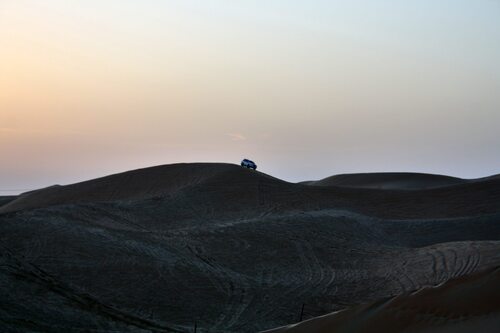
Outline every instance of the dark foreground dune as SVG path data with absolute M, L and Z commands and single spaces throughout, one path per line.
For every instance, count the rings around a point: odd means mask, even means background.
M 132 171 L 68 186 L 56 186 L 24 194 L 0 206 L 0 332 L 74 332 L 99 331 L 192 332 L 196 321 L 198 332 L 256 332 L 297 322 L 303 303 L 305 319 L 337 311 L 353 305 L 372 302 L 500 266 L 500 179 L 496 177 L 427 189 L 391 189 L 293 184 L 231 164 L 176 164 Z
M 387 333 L 420 332 L 446 332 L 463 333 L 468 332 L 497 333 L 500 328 L 500 267 L 467 276 L 454 279 L 435 287 L 427 287 L 411 293 L 377 301 L 367 304 L 353 307 L 331 314 L 311 319 L 298 324 L 267 331 L 265 333 L 358 333 L 381 332 Z

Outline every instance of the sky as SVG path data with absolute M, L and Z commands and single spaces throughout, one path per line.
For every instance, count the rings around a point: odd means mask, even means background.
M 244 157 L 255 161 L 261 171 L 289 181 L 317 179 L 340 173 L 396 171 L 437 173 L 472 179 L 500 172 L 500 1 L 496 0 L 355 0 L 351 1 L 239 0 L 105 0 L 0 0 L 0 194 L 15 193 L 56 184 L 67 184 L 141 167 L 182 162 L 220 162 L 239 163 Z

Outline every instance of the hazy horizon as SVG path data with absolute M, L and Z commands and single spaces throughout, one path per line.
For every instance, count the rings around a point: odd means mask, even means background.
M 262 172 L 293 182 L 322 178 L 341 173 L 374 172 L 423 172 L 467 178 L 477 178 L 500 173 L 500 61 L 500 1 L 494 1 L 312 1 L 190 1 L 61 1 L 4 0 L 0 5 L 0 195 L 58 184 L 67 184 L 143 167 L 182 162 L 238 162 L 245 157 L 254 160 Z

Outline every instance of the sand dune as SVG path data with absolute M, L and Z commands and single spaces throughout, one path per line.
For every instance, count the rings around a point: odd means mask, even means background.
M 306 182 L 307 185 L 322 186 L 339 186 L 359 188 L 386 189 L 414 190 L 429 189 L 467 183 L 468 180 L 447 176 L 429 174 L 415 173 L 360 173 L 356 174 L 344 174 L 328 177 L 318 181 L 314 181 Z
M 316 181 L 310 181 L 302 182 L 302 184 L 316 186 L 335 186 L 355 188 L 372 189 L 410 190 L 419 190 L 432 189 L 457 185 L 486 182 L 500 179 L 500 175 L 495 175 L 487 177 L 474 179 L 464 179 L 441 175 L 417 173 L 366 173 L 344 174 L 336 175 Z
M 388 333 L 419 332 L 492 333 L 498 332 L 500 325 L 500 268 L 494 269 L 451 280 L 439 286 L 424 288 L 413 293 L 354 307 L 331 314 L 308 320 L 297 324 L 268 331 L 266 333 L 358 333 L 383 332 Z
M 0 207 L 0 331 L 50 331 L 191 332 L 196 320 L 199 332 L 235 333 L 255 332 L 296 322 L 303 302 L 307 304 L 305 318 L 316 317 L 357 304 L 367 303 L 420 289 L 500 265 L 500 178 L 423 190 L 374 189 L 293 184 L 230 164 L 179 164 L 142 169 L 71 185 L 53 187 L 27 193 Z
M 135 170 L 65 186 L 53 186 L 35 191 L 28 192 L 21 195 L 14 201 L 0 208 L 0 213 L 5 212 L 45 207 L 64 204 L 73 204 L 89 202 L 105 202 L 121 200 L 138 200 L 160 196 L 165 196 L 187 188 L 207 184 L 211 181 L 216 180 L 218 176 L 223 175 L 226 183 L 241 186 L 251 186 L 259 182 L 277 183 L 283 181 L 255 171 L 252 175 L 249 170 L 229 164 L 215 163 L 194 163 L 192 164 L 174 164 Z
M 192 164 L 177 164 L 141 169 L 65 186 L 55 186 L 27 193 L 0 207 L 0 214 L 23 210 L 53 206 L 94 202 L 139 201 L 154 198 L 158 199 L 179 194 L 199 193 L 202 198 L 201 206 L 209 206 L 211 210 L 233 210 L 246 216 L 246 212 L 263 213 L 258 211 L 272 208 L 275 212 L 293 210 L 313 210 L 335 208 L 351 210 L 368 215 L 387 218 L 405 218 L 473 216 L 498 212 L 498 203 L 500 199 L 500 178 L 492 177 L 472 182 L 465 181 L 452 187 L 448 186 L 410 191 L 398 189 L 387 190 L 359 187 L 315 186 L 288 183 L 265 174 L 248 170 L 235 165 L 218 163 L 194 163 Z M 406 178 L 406 183 L 416 183 L 422 178 L 422 184 L 428 184 L 434 178 L 443 183 L 454 177 L 411 174 L 403 174 L 398 179 Z M 381 181 L 388 178 L 377 174 L 366 174 L 359 177 L 364 181 Z M 227 205 L 227 200 L 231 200 L 231 205 Z

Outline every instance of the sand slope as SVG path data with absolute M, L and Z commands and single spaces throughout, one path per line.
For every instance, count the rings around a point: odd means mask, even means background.
M 16 199 L 18 197 L 16 196 L 0 196 L 0 207 Z
M 483 181 L 422 190 L 367 189 L 332 186 L 314 186 L 288 183 L 261 173 L 226 164 L 181 164 L 142 169 L 67 186 L 52 187 L 28 193 L 0 208 L 0 332 L 34 331 L 55 332 L 109 331 L 192 332 L 196 320 L 199 332 L 235 333 L 257 332 L 297 321 L 302 304 L 307 303 L 305 319 L 329 313 L 357 304 L 367 303 L 420 289 L 500 265 L 500 180 L 494 178 Z
M 354 307 L 331 314 L 308 320 L 295 325 L 267 331 L 265 333 L 359 333 L 382 332 L 388 333 L 419 332 L 493 333 L 498 332 L 500 325 L 500 267 L 467 276 L 454 279 L 435 287 L 428 287 L 409 294 Z

